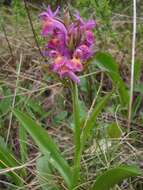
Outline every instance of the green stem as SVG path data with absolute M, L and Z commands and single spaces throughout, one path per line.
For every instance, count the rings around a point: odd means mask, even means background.
M 79 108 L 78 93 L 78 89 L 76 84 L 72 84 L 72 91 L 73 107 L 73 117 L 75 126 L 74 131 L 74 140 L 75 150 L 74 159 L 73 174 L 72 189 L 73 189 L 77 186 L 79 178 L 80 178 L 80 169 L 81 153 L 81 142 L 80 137 L 81 133 L 80 124 L 80 115 Z

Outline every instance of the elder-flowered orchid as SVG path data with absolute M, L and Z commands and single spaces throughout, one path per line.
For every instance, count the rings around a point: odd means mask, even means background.
M 44 55 L 49 57 L 51 59 L 51 63 L 49 68 L 54 72 L 58 74 L 61 78 L 63 78 L 67 77 L 74 81 L 74 82 L 79 83 L 80 81 L 77 75 L 77 73 L 83 71 L 84 67 L 84 63 L 94 54 L 93 50 L 94 42 L 94 35 L 93 30 L 95 26 L 95 21 L 93 20 L 84 21 L 80 16 L 79 13 L 76 13 L 75 18 L 72 22 L 64 23 L 57 15 L 59 11 L 59 6 L 54 13 L 51 9 L 52 8 L 48 7 L 47 11 L 45 11 L 39 15 L 41 19 L 43 24 L 42 29 L 42 35 L 47 38 L 47 43 L 45 47 Z

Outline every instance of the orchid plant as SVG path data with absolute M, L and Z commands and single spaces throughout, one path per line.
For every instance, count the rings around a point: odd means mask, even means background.
M 44 48 L 43 55 L 49 58 L 49 71 L 56 74 L 59 78 L 63 80 L 67 80 L 71 86 L 72 100 L 73 104 L 74 136 L 74 156 L 73 160 L 72 165 L 68 163 L 61 153 L 59 149 L 50 136 L 48 135 L 46 130 L 38 125 L 35 121 L 25 114 L 18 110 L 14 110 L 14 114 L 33 138 L 43 154 L 45 155 L 48 161 L 47 165 L 49 164 L 58 171 L 63 178 L 67 189 L 71 190 L 80 189 L 78 188 L 83 182 L 81 180 L 81 156 L 84 150 L 86 143 L 90 136 L 90 133 L 94 126 L 98 115 L 106 105 L 110 98 L 112 93 L 110 93 L 103 97 L 93 108 L 87 115 L 83 125 L 83 119 L 81 122 L 80 114 L 78 92 L 78 85 L 80 81 L 78 74 L 86 69 L 88 62 L 95 55 L 94 48 L 95 40 L 93 31 L 96 25 L 95 20 L 89 20 L 85 21 L 78 12 L 74 16 L 71 20 L 66 17 L 62 19 L 58 16 L 59 12 L 59 6 L 54 13 L 49 6 L 48 9 L 40 14 L 40 18 L 42 22 L 42 35 L 46 40 L 46 44 Z M 90 185 L 89 190 L 108 190 L 116 184 L 120 182 L 125 178 L 132 176 L 136 176 L 140 174 L 140 172 L 136 167 L 130 166 L 118 166 L 115 168 L 110 168 L 98 177 L 94 183 Z M 58 185 L 53 187 L 52 189 L 61 189 Z M 49 189 L 46 185 L 46 190 Z

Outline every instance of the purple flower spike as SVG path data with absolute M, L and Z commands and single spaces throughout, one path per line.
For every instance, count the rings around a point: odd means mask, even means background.
M 94 42 L 94 35 L 93 30 L 95 26 L 95 21 L 91 20 L 85 21 L 83 19 L 78 12 L 76 13 L 75 18 L 75 22 L 66 22 L 64 25 L 64 18 L 62 22 L 61 19 L 57 17 L 57 15 L 59 11 L 59 7 L 53 12 L 50 7 L 49 5 L 47 11 L 44 12 L 40 14 L 40 17 L 43 23 L 42 32 L 43 37 L 48 37 L 46 47 L 45 45 L 44 55 L 50 57 L 50 59 L 51 63 L 49 68 L 61 78 L 69 78 L 76 83 L 79 84 L 80 81 L 77 75 L 78 72 L 82 72 L 84 68 L 83 62 L 87 61 L 93 55 L 94 51 L 93 52 Z

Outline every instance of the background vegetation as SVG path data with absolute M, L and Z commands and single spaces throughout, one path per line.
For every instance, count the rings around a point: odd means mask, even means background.
M 79 100 L 80 117 L 83 121 L 87 115 L 88 110 L 92 110 L 93 102 L 96 106 L 105 95 L 112 91 L 112 95 L 110 99 L 99 113 L 82 157 L 81 185 L 76 189 L 89 189 L 90 184 L 94 181 L 96 176 L 100 174 L 107 169 L 122 164 L 133 164 L 138 165 L 142 170 L 143 166 L 143 66 L 142 62 L 143 58 L 143 4 L 142 0 L 137 0 L 137 26 L 134 83 L 134 88 L 132 112 L 130 126 L 130 131 L 127 130 L 129 124 L 128 117 L 128 111 L 131 67 L 133 8 L 132 2 L 128 0 L 68 0 L 42 0 L 44 1 L 33 0 L 25 1 L 13 0 L 11 6 L 4 6 L 2 0 L 0 7 L 0 109 L 0 169 L 0 189 L 30 189 L 34 190 L 42 188 L 56 190 L 55 183 L 62 189 L 66 189 L 62 179 L 56 171 L 48 165 L 47 157 L 41 156 L 42 155 L 32 139 L 17 121 L 15 116 L 12 111 L 15 108 L 27 113 L 45 129 L 51 135 L 70 164 L 73 157 L 73 151 L 72 132 L 74 128 L 70 90 L 66 84 L 62 84 L 59 80 L 47 72 L 47 64 L 48 60 L 43 57 L 41 53 L 44 42 L 40 34 L 41 26 L 38 15 L 50 4 L 54 10 L 60 4 L 62 11 L 62 16 L 68 12 L 72 13 L 77 9 L 84 18 L 95 18 L 97 25 L 95 31 L 95 36 L 96 42 L 95 46 L 96 54 L 88 68 L 88 71 L 82 73 L 79 88 Z M 127 179 L 112 189 L 116 190 L 143 190 L 143 179 L 141 175 L 140 177 Z

